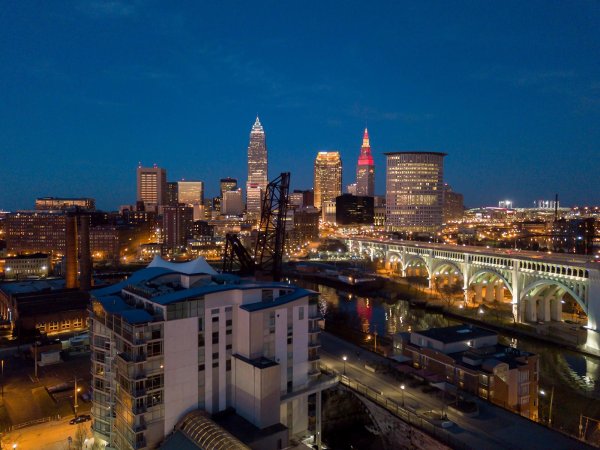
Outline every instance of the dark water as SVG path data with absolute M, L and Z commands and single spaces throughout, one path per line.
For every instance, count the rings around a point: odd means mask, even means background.
M 552 420 L 555 426 L 576 435 L 580 413 L 600 420 L 600 359 L 561 349 L 557 346 L 533 340 L 517 339 L 507 335 L 500 334 L 499 339 L 501 343 L 540 355 L 540 388 L 548 392 L 554 387 L 554 397 L 552 413 Z M 456 324 L 456 321 L 445 317 L 441 314 L 411 307 L 407 301 L 403 300 L 392 301 L 384 298 L 359 296 L 330 287 L 298 280 L 292 280 L 296 284 L 320 292 L 320 310 L 326 316 L 332 314 L 344 314 L 349 325 L 364 332 L 377 332 L 379 336 L 445 326 Z M 549 398 L 540 397 L 540 417 L 547 417 L 549 410 Z

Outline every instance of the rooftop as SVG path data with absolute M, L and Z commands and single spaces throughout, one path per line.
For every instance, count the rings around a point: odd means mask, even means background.
M 417 334 L 445 343 L 451 343 L 498 335 L 495 332 L 470 325 L 461 324 L 463 325 L 440 328 L 433 328 L 426 330 L 413 332 Z

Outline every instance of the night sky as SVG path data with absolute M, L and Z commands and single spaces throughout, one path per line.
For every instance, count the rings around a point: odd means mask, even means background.
M 31 209 L 37 196 L 95 196 L 100 208 L 111 209 L 135 201 L 135 169 L 138 163 L 166 167 L 169 180 L 204 179 L 209 194 L 216 195 L 220 177 L 232 176 L 246 182 L 246 153 L 250 129 L 258 113 L 267 133 L 270 179 L 286 169 L 292 172 L 292 188 L 311 188 L 314 157 L 319 150 L 341 150 L 344 167 L 344 185 L 354 181 L 364 125 L 368 124 L 376 165 L 377 193 L 384 194 L 385 164 L 383 152 L 413 150 L 446 151 L 446 181 L 464 195 L 467 206 L 493 205 L 503 198 L 513 199 L 517 206 L 530 206 L 534 199 L 550 199 L 558 192 L 564 205 L 600 204 L 600 1 L 409 2 L 323 1 L 294 2 L 122 1 L 0 1 L 0 210 Z

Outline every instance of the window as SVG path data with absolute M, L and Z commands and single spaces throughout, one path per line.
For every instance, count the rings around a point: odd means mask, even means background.
M 231 369 L 231 360 L 229 359 L 230 360 L 226 360 L 226 371 L 230 371 Z
M 298 319 L 300 320 L 304 320 L 304 307 L 299 307 L 298 312 Z
M 44 322 L 43 323 L 39 323 L 35 326 L 41 331 L 45 331 L 46 329 L 46 323 Z
M 226 331 L 226 335 L 230 335 L 232 334 L 232 330 L 231 329 L 227 329 Z
M 59 325 L 58 321 L 52 321 L 48 324 L 50 332 L 51 331 L 56 331 L 59 329 Z
M 271 289 L 263 289 L 262 292 L 262 301 L 272 301 L 273 299 L 273 290 Z
M 232 319 L 227 319 L 226 322 L 226 327 L 231 327 L 232 325 Z
M 163 386 L 163 374 L 157 374 L 159 375 L 150 376 L 146 381 L 146 389 L 150 390 L 160 388 Z
M 227 344 L 226 346 L 226 350 L 231 350 L 232 348 L 232 344 Z
M 147 395 L 146 401 L 148 407 L 152 407 L 163 403 L 163 392 L 161 391 L 157 391 Z
M 288 337 L 287 340 L 287 344 L 290 345 L 292 344 L 292 337 Z
M 214 360 L 219 358 L 219 352 L 214 352 L 212 355 L 212 359 Z
M 212 335 L 212 342 L 213 344 L 217 344 L 219 341 L 219 332 L 213 332 Z
M 198 323 L 199 331 L 203 331 L 203 319 L 201 316 L 198 320 Z
M 152 342 L 147 345 L 147 353 L 148 357 L 150 357 L 157 356 L 162 354 L 162 341 L 158 341 L 156 342 Z
M 198 367 L 198 371 L 204 371 L 205 369 L 205 364 L 200 364 Z
M 198 347 L 203 347 L 205 345 L 203 333 L 199 333 L 198 336 Z
M 74 319 L 73 320 L 73 328 L 79 328 L 83 327 L 83 319 L 81 318 L 76 318 Z
M 217 361 L 213 362 L 212 367 L 214 368 L 218 368 L 219 364 L 219 363 L 220 362 Z
M 212 318 L 212 322 L 214 323 L 219 321 L 219 316 L 213 316 Z
M 63 320 L 61 323 L 61 329 L 69 329 L 71 328 L 71 324 L 70 320 Z

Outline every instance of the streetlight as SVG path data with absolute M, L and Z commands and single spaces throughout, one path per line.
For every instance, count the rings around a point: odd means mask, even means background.
M 77 418 L 78 398 L 78 394 L 81 390 L 81 388 L 78 388 L 77 385 L 77 379 L 75 376 L 74 389 L 74 408 L 75 418 Z
M 345 355 L 342 357 L 344 366 L 343 373 L 344 377 L 346 374 L 346 366 L 347 356 Z
M 405 385 L 403 384 L 400 385 L 402 396 L 401 398 L 402 402 L 402 407 L 406 406 L 405 405 L 404 399 L 404 395 Z
M 554 384 L 551 389 L 550 396 L 549 414 L 548 417 L 548 426 L 551 427 L 552 425 L 552 410 L 553 406 L 554 388 Z M 542 389 L 541 388 L 539 392 L 541 396 L 545 396 L 546 392 Z

